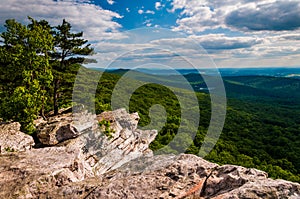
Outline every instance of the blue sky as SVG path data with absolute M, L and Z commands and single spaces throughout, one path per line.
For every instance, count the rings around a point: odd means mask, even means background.
M 0 0 L 0 26 L 2 31 L 5 19 L 15 18 L 19 21 L 26 23 L 26 17 L 31 16 L 38 19 L 45 19 L 54 25 L 59 24 L 64 18 L 72 24 L 75 31 L 83 31 L 85 36 L 93 45 L 97 54 L 93 56 L 98 60 L 98 64 L 91 65 L 91 67 L 105 67 L 112 63 L 117 67 L 131 67 L 153 62 L 168 65 L 179 68 L 186 68 L 188 62 L 197 67 L 206 67 L 214 65 L 218 67 L 269 67 L 284 66 L 299 67 L 300 59 L 300 0 L 228 0 L 224 1 L 216 0 L 104 0 L 38 0 Z
M 167 11 L 167 9 L 171 9 L 172 5 L 171 6 L 171 1 L 165 1 L 163 4 L 159 1 L 155 0 L 151 0 L 143 1 L 139 0 L 123 1 L 125 0 L 111 1 L 99 0 L 93 2 L 105 9 L 112 10 L 118 13 L 124 17 L 115 20 L 122 25 L 122 30 L 128 30 L 145 26 L 158 26 L 168 28 L 175 25 L 177 18 L 181 11 L 177 11 L 173 13 Z

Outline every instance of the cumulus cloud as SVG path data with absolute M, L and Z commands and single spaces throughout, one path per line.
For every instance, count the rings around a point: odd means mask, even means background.
M 97 49 L 98 54 L 95 56 L 98 61 L 98 66 L 102 66 L 104 67 L 108 65 L 112 62 L 118 67 L 131 67 L 136 64 L 149 63 L 156 63 L 163 64 L 175 67 L 183 67 L 187 64 L 180 56 L 184 56 L 192 59 L 193 57 L 197 62 L 204 62 L 207 60 L 207 54 L 199 45 L 195 44 L 191 38 L 182 38 L 175 36 L 179 33 L 168 31 L 164 29 L 152 29 L 152 31 L 148 29 L 138 30 L 132 32 L 128 31 L 128 38 L 113 42 L 108 41 L 96 44 L 95 48 Z M 206 58 L 199 59 L 199 55 L 201 58 L 206 55 Z M 149 23 L 151 22 L 147 21 L 145 22 Z
M 84 37 L 90 40 L 99 40 L 113 36 L 116 37 L 119 32 L 119 28 L 121 28 L 121 25 L 113 21 L 113 18 L 122 18 L 118 13 L 103 9 L 100 7 L 90 3 L 90 1 L 85 0 L 77 1 L 73 0 L 65 1 L 39 0 L 40 1 L 30 0 L 23 0 L 20 4 L 20 0 L 0 0 L 0 24 L 3 25 L 5 20 L 9 18 L 14 18 L 19 21 L 26 23 L 27 21 L 27 16 L 30 16 L 36 19 L 44 19 L 48 21 L 53 25 L 61 24 L 63 18 L 70 22 L 73 26 L 74 30 L 84 32 Z
M 227 26 L 233 27 L 238 29 L 254 31 L 276 31 L 291 30 L 295 30 L 300 28 L 300 1 L 276 1 L 276 2 L 253 6 L 253 7 L 239 9 L 232 12 L 227 16 L 225 21 Z
M 103 66 L 107 65 L 113 60 L 120 60 L 115 63 L 116 67 L 120 66 L 129 67 L 142 62 L 157 63 L 161 63 L 172 66 L 183 67 L 184 62 L 178 60 L 181 56 L 190 58 L 198 66 L 204 66 L 208 60 L 208 56 L 214 60 L 218 67 L 229 67 L 264 66 L 287 66 L 296 63 L 295 59 L 300 60 L 300 41 L 296 40 L 286 40 L 289 39 L 296 39 L 297 34 L 286 34 L 283 38 L 279 35 L 265 35 L 265 38 L 261 37 L 246 35 L 248 36 L 241 36 L 231 37 L 224 34 L 192 35 L 185 37 L 179 37 L 175 36 L 170 38 L 166 35 L 162 34 L 162 38 L 158 39 L 151 33 L 147 31 L 145 32 L 138 32 L 138 34 L 134 34 L 134 39 L 120 40 L 120 42 L 113 43 L 109 42 L 97 44 L 96 48 L 99 53 L 97 57 L 98 62 L 97 66 Z M 138 37 L 144 38 L 149 37 L 146 43 L 140 43 Z M 202 50 L 200 46 L 204 48 Z M 125 54 L 127 56 L 121 56 Z M 132 53 L 127 53 L 135 51 Z
M 260 44 L 264 41 L 261 39 L 254 37 L 247 36 L 241 37 L 229 37 L 222 34 L 208 34 L 210 35 L 198 36 L 192 36 L 191 38 L 195 39 L 196 40 L 201 44 L 204 49 L 211 50 L 227 50 L 243 48 L 249 48 L 255 45 Z
M 210 53 L 216 53 L 216 51 L 226 51 L 230 50 L 250 48 L 256 45 L 262 44 L 265 40 L 254 37 L 249 36 L 239 37 L 229 37 L 223 34 L 209 34 L 200 36 L 192 35 L 186 38 L 175 38 L 155 40 L 150 43 L 152 44 L 162 46 L 170 46 L 170 48 L 179 50 L 179 52 L 192 53 L 197 53 L 199 50 L 199 46 L 195 45 L 196 44 L 200 45 L 203 49 Z M 205 51 L 201 52 L 202 53 Z
M 300 42 L 300 34 L 299 33 L 297 34 L 285 34 L 279 37 L 287 40 L 299 40 Z
M 195 33 L 204 31 L 208 29 L 226 28 L 233 29 L 238 29 L 244 31 L 271 31 L 294 30 L 300 28 L 300 2 L 296 0 L 282 1 L 284 0 L 229 0 L 225 1 L 213 0 L 194 0 L 190 1 L 186 0 L 173 0 L 171 11 L 181 10 L 181 16 L 177 21 L 177 25 L 173 30 L 181 31 L 185 31 L 189 33 Z
M 155 9 L 158 10 L 162 7 L 161 2 L 156 2 L 155 5 Z
M 217 26 L 220 22 L 216 17 L 216 12 L 209 7 L 207 2 L 203 1 L 196 1 L 178 0 L 174 0 L 172 4 L 173 6 L 172 10 L 171 11 L 173 12 L 178 9 L 182 9 L 181 15 L 182 17 L 175 22 L 179 25 L 173 29 L 178 31 L 182 30 L 190 33 L 196 32 L 200 32 L 208 28 L 209 27 L 211 28 Z
M 286 1 L 278 0 L 228 0 L 224 1 L 216 0 L 173 0 L 170 12 L 179 12 L 180 14 L 173 29 L 177 31 L 184 31 L 190 33 L 187 38 L 167 38 L 152 40 L 147 43 L 150 47 L 166 47 L 175 51 L 182 55 L 194 58 L 197 62 L 201 56 L 206 54 L 190 42 L 191 37 L 203 47 L 216 62 L 218 66 L 223 67 L 267 66 L 265 65 L 278 66 L 287 66 L 299 62 L 300 58 L 300 34 L 296 30 L 298 26 L 296 20 L 300 22 L 297 16 L 299 12 L 299 1 L 293 0 Z M 170 59 L 170 57 L 160 52 L 161 56 L 157 55 L 137 56 L 135 60 L 139 58 L 155 60 L 159 60 Z M 131 46 L 118 44 L 114 46 L 115 50 L 120 49 L 124 50 L 130 48 L 136 48 L 137 45 Z M 207 34 L 207 32 L 226 32 L 223 34 Z M 157 10 L 162 3 L 158 2 L 154 5 Z M 264 28 L 254 28 L 257 24 L 264 25 Z M 284 25 L 285 23 L 285 28 L 277 28 L 279 24 Z M 143 40 L 151 34 L 146 34 L 143 34 Z M 146 10 L 142 7 L 141 14 L 145 14 Z M 144 23 L 153 26 L 149 20 Z M 246 26 L 240 25 L 243 21 L 247 24 Z M 173 59 L 179 59 L 174 56 Z

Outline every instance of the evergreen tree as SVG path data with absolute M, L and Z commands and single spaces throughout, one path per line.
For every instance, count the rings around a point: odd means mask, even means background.
M 60 104 L 67 104 L 71 101 L 72 89 L 76 73 L 79 67 L 84 61 L 84 56 L 90 54 L 94 51 L 90 46 L 90 44 L 87 44 L 88 41 L 82 38 L 83 32 L 76 33 L 72 33 L 71 30 L 72 26 L 67 21 L 63 20 L 62 24 L 58 26 L 54 27 L 53 31 L 54 41 L 55 50 L 51 54 L 52 61 L 51 63 L 53 71 L 54 78 L 53 85 L 53 104 L 54 114 L 57 115 Z
M 29 18 L 31 22 L 28 26 L 23 25 L 12 19 L 6 21 L 6 31 L 0 35 L 3 39 L 3 43 L 0 49 L 0 64 L 1 70 L 0 78 L 1 112 L 1 117 L 5 120 L 12 120 L 20 122 L 21 126 L 21 130 L 28 133 L 32 133 L 34 130 L 33 120 L 37 118 L 39 112 L 43 112 L 44 106 L 46 102 L 46 88 L 49 87 L 53 78 L 51 69 L 49 63 L 49 59 L 48 52 L 52 50 L 53 46 L 53 38 L 50 32 L 50 27 L 45 25 L 45 23 Z

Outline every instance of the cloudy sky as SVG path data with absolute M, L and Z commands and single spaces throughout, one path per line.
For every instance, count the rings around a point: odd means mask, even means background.
M 0 31 L 4 30 L 3 26 L 5 19 L 14 18 L 21 22 L 26 23 L 27 16 L 31 16 L 37 19 L 45 19 L 54 25 L 58 25 L 64 18 L 71 23 L 75 31 L 84 31 L 84 37 L 91 42 L 97 53 L 94 57 L 99 62 L 90 67 L 105 67 L 110 64 L 116 67 L 136 67 L 150 63 L 160 63 L 171 67 L 184 68 L 190 64 L 194 67 L 209 67 L 215 64 L 218 67 L 265 67 L 284 66 L 299 67 L 300 59 L 300 0 L 294 0 L 196 0 L 70 0 L 0 0 Z

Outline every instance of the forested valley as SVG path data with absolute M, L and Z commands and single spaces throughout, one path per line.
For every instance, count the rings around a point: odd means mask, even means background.
M 29 25 L 24 25 L 14 20 L 6 20 L 6 31 L 1 34 L 2 42 L 0 48 L 0 118 L 4 121 L 15 121 L 20 122 L 23 132 L 35 136 L 35 130 L 33 121 L 40 116 L 45 118 L 50 114 L 57 114 L 59 109 L 74 105 L 72 101 L 73 88 L 77 73 L 80 68 L 87 76 L 101 73 L 101 79 L 97 82 L 93 82 L 89 79 L 84 79 L 83 91 L 88 90 L 89 85 L 97 84 L 97 89 L 94 96 L 95 110 L 97 114 L 107 110 L 111 110 L 111 97 L 115 86 L 123 73 L 111 72 L 101 72 L 83 67 L 82 64 L 92 61 L 83 58 L 93 53 L 93 49 L 83 37 L 83 32 L 73 33 L 71 24 L 64 20 L 61 25 L 53 27 L 46 21 L 37 21 L 29 17 Z M 228 98 L 226 120 L 220 139 L 205 159 L 220 164 L 233 164 L 260 169 L 269 173 L 270 177 L 300 182 L 300 80 L 290 78 L 259 76 L 246 76 L 242 77 L 227 77 L 223 79 Z M 176 154 L 181 141 L 168 145 L 176 134 L 181 122 L 180 104 L 173 92 L 159 84 L 147 84 L 137 89 L 132 95 L 129 106 L 130 112 L 138 112 L 141 118 L 140 128 L 150 123 L 149 112 L 150 107 L 158 103 L 166 108 L 167 118 L 166 123 L 151 146 L 151 150 L 157 151 L 167 144 L 166 152 Z M 205 137 L 211 116 L 211 104 L 209 92 L 196 90 L 200 87 L 206 87 L 200 75 L 190 74 L 184 76 L 193 87 L 199 103 L 201 120 L 195 137 L 185 152 L 197 155 Z M 178 95 L 187 95 L 186 91 L 178 86 Z M 170 76 L 170 81 L 176 82 L 176 78 Z M 82 98 L 88 97 L 82 91 Z M 184 143 L 184 139 L 191 139 L 187 137 L 182 137 Z M 132 84 L 138 80 L 132 79 Z M 190 121 L 182 121 L 188 124 Z

